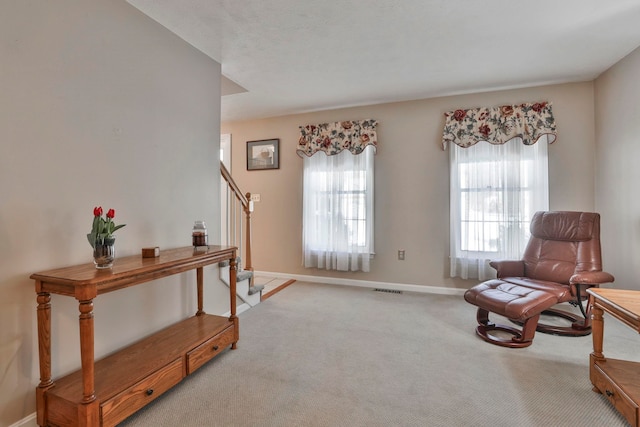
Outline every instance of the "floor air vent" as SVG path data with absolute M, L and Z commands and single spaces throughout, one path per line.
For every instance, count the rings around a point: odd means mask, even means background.
M 385 289 L 379 288 L 375 288 L 374 291 L 376 292 L 389 293 L 398 294 L 402 294 L 402 291 L 397 290 Z

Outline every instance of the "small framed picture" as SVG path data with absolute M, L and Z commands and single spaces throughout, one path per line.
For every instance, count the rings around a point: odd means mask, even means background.
M 247 143 L 247 170 L 279 169 L 279 139 L 267 139 L 269 140 L 249 141 Z

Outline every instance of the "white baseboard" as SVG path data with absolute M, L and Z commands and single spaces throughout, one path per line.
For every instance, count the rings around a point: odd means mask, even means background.
M 35 412 L 30 415 L 24 418 L 9 426 L 10 427 L 37 427 L 37 420 L 36 422 L 37 417 Z
M 238 315 L 245 311 L 249 310 L 251 307 L 252 306 L 246 303 L 243 303 L 236 307 L 236 315 Z M 232 312 L 228 311 L 220 316 L 224 317 L 229 317 L 231 313 Z
M 363 287 L 370 288 L 379 288 L 411 292 L 440 294 L 451 295 L 463 295 L 466 289 L 443 287 L 396 283 L 371 281 L 339 278 L 304 275 L 298 275 L 285 273 L 258 271 L 254 271 L 254 274 L 268 277 L 289 279 L 293 279 L 306 282 L 321 283 L 336 285 L 342 285 Z

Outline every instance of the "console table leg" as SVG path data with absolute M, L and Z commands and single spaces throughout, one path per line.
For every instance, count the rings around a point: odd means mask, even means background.
M 101 425 L 100 420 L 100 410 L 99 403 L 96 399 L 92 402 L 87 404 L 81 404 L 77 406 L 78 414 L 78 423 L 79 427 L 93 427 Z
M 603 349 L 603 336 L 604 328 L 603 309 L 592 303 L 592 329 L 593 351 L 593 357 L 597 360 L 604 360 Z
M 45 401 L 44 394 L 53 384 L 51 373 L 51 299 L 50 294 L 46 292 L 42 292 L 37 294 L 37 299 L 38 305 L 37 309 L 38 331 L 39 353 L 40 377 L 40 382 L 36 390 L 37 424 L 43 427 L 46 423 L 45 416 Z
M 94 380 L 94 327 L 93 304 L 93 300 L 79 301 L 79 308 L 80 314 L 79 318 L 80 340 L 81 361 L 83 381 L 83 394 L 82 403 L 85 404 L 92 402 L 96 399 L 95 395 Z
M 203 309 L 203 294 L 204 284 L 203 271 L 203 267 L 196 268 L 197 288 L 197 299 L 198 309 L 196 315 L 199 316 L 206 314 Z

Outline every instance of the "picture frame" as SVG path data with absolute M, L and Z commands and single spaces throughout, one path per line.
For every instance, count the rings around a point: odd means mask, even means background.
M 247 170 L 260 170 L 279 169 L 279 139 L 266 139 L 268 140 L 247 141 Z

